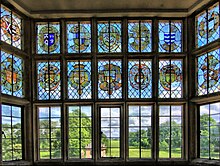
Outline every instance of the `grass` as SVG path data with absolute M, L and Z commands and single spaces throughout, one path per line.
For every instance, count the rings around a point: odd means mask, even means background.
M 151 151 L 151 149 L 141 149 L 141 154 L 139 147 L 131 146 L 129 146 L 129 158 L 152 158 Z M 107 148 L 106 158 L 107 157 L 120 157 L 120 148 L 119 141 L 117 140 L 113 140 L 111 143 L 111 148 Z M 181 158 L 181 149 L 179 148 L 175 148 L 177 149 L 172 149 L 172 153 L 171 157 L 174 158 Z M 165 151 L 161 150 L 159 152 L 159 158 L 169 158 L 169 151 Z M 42 159 L 44 158 L 48 158 L 49 156 L 49 151 L 41 151 L 41 155 L 40 155 Z M 54 157 L 56 158 L 55 155 Z

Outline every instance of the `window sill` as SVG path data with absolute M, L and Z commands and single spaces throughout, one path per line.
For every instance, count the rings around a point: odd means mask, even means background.
M 28 161 L 21 160 L 19 161 L 8 161 L 2 162 L 2 165 L 12 165 L 21 166 L 28 165 L 32 165 L 32 163 Z
M 208 165 L 213 166 L 211 165 L 215 166 L 213 165 L 219 165 L 220 166 L 220 160 L 216 160 L 202 159 L 196 159 L 192 161 L 191 164 L 192 165 Z

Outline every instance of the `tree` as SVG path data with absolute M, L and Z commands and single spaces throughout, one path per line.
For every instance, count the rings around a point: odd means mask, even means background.
M 11 124 L 2 124 L 2 130 L 4 133 L 3 137 L 2 138 L 2 146 L 3 152 L 2 157 L 3 161 L 12 160 L 21 159 L 22 157 L 22 151 L 21 131 L 21 125 L 20 123 L 16 123 L 11 126 Z M 14 137 L 11 137 L 11 133 L 12 135 Z M 13 157 L 12 154 L 12 150 L 13 152 Z M 13 140 L 13 141 L 11 140 L 12 138 Z M 11 129 L 12 126 L 12 131 Z
M 219 140 L 215 138 L 219 137 L 218 132 L 217 122 L 211 117 L 207 114 L 204 114 L 200 116 L 200 138 L 201 136 L 200 143 L 200 152 L 203 157 L 209 157 L 209 150 L 211 153 L 214 152 L 216 150 L 218 151 L 219 144 Z M 209 137 L 210 135 L 210 139 L 209 141 Z M 210 131 L 209 129 L 210 126 Z M 216 134 L 217 132 L 217 136 Z
M 179 124 L 174 121 L 171 121 L 171 128 L 170 127 L 170 122 L 168 121 L 165 122 L 160 125 L 160 139 L 159 143 L 160 149 L 165 149 L 169 147 L 170 141 L 170 135 L 172 138 L 172 147 L 178 148 L 181 147 L 182 141 L 181 135 L 182 135 L 181 127 L 179 127 Z M 171 129 L 171 131 L 169 130 Z
M 69 147 L 70 145 L 71 149 L 69 149 L 71 156 L 78 157 L 81 152 L 79 151 L 80 147 L 85 151 L 86 146 L 87 146 L 92 143 L 91 140 L 92 131 L 91 124 L 91 120 L 86 114 L 82 113 L 81 114 L 81 118 L 79 118 L 80 112 L 81 111 L 77 109 L 68 114 L 70 118 L 69 119 Z
M 151 129 L 147 129 L 149 130 L 144 130 L 132 132 L 129 132 L 129 146 L 133 146 L 138 147 L 140 144 L 142 147 L 149 148 L 151 145 L 151 136 L 150 132 L 151 134 Z M 141 133 L 141 137 L 139 136 Z

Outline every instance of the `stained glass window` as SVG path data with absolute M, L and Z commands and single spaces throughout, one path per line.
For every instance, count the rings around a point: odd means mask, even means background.
M 119 21 L 99 21 L 97 26 L 98 28 L 98 52 L 100 53 L 121 52 L 121 22 Z
M 59 22 L 43 22 L 41 23 L 37 23 L 37 54 L 53 54 L 60 53 L 60 26 Z
M 22 159 L 22 116 L 22 111 L 21 107 L 8 105 L 3 104 L 1 107 L 1 117 L 2 125 L 1 123 L 2 131 L 2 159 L 3 161 L 20 160 Z
M 61 94 L 60 77 L 60 62 L 58 61 L 46 61 L 44 62 L 38 62 L 37 65 L 38 83 L 38 99 L 41 100 L 50 100 L 59 99 L 61 98 Z
M 10 54 L 2 50 L 1 53 L 1 93 L 18 97 L 22 97 L 24 96 L 23 89 L 23 73 L 24 71 L 23 60 L 17 56 L 13 54 Z
M 128 97 L 131 98 L 150 98 L 152 95 L 152 69 L 151 60 L 129 60 L 128 63 Z
M 152 158 L 152 110 L 152 106 L 129 105 L 128 109 L 129 113 L 128 127 L 129 133 L 128 143 L 129 145 L 129 158 Z
M 197 95 L 204 95 L 210 93 L 219 92 L 220 90 L 220 80 L 219 75 L 220 77 L 220 70 L 219 72 L 220 66 L 220 56 L 219 58 L 220 53 L 220 49 L 218 49 L 205 54 L 198 57 L 197 58 Z
M 159 108 L 159 158 L 182 158 L 183 146 L 183 115 L 183 106 L 179 105 L 160 105 Z
M 3 41 L 17 48 L 21 49 L 21 45 L 22 27 L 22 21 L 20 17 L 15 13 L 11 11 L 11 10 L 7 8 L 3 5 L 1 5 L 1 41 Z
M 111 157 L 119 158 L 121 156 L 120 153 L 121 148 L 120 150 L 121 141 L 120 136 L 121 136 L 120 131 L 121 126 L 120 122 L 121 122 L 120 116 L 121 118 L 120 108 L 116 107 L 105 107 L 107 108 L 102 107 L 101 109 L 100 107 L 100 112 L 101 118 L 100 116 L 101 122 L 100 132 L 101 139 L 101 143 L 100 147 L 101 155 L 102 158 Z
M 209 43 L 219 38 L 220 38 L 220 32 L 219 17 L 220 13 L 219 8 L 219 3 L 214 4 L 216 5 L 211 6 L 208 10 L 208 21 L 207 19 L 208 25 L 208 41 Z
M 67 41 L 68 53 L 87 53 L 91 52 L 91 25 L 89 21 L 87 22 L 68 22 L 67 25 Z
M 149 20 L 145 21 L 144 20 L 140 21 L 133 20 L 128 22 L 128 51 L 131 52 L 151 52 L 152 50 L 152 36 L 151 32 L 152 26 L 152 21 Z
M 200 141 L 200 147 L 199 145 L 200 151 L 200 158 L 213 159 L 220 159 L 220 150 L 219 152 L 220 146 L 219 138 L 220 134 L 220 103 L 218 102 L 216 103 L 215 103 L 203 105 L 200 106 L 200 129 L 199 133 Z
M 47 107 L 38 107 L 38 129 L 39 153 L 40 159 L 60 159 L 61 157 L 61 134 L 62 136 L 61 129 L 61 108 L 58 106 L 51 106 Z
M 92 111 L 91 106 L 69 106 L 68 109 L 68 154 L 68 158 L 80 158 L 78 159 L 88 158 L 86 159 L 92 158 Z
M 159 21 L 159 52 L 181 52 L 182 50 L 182 21 L 174 21 L 162 20 L 164 21 Z
M 219 3 L 217 3 L 215 4 L 206 10 L 197 15 L 195 19 L 196 21 L 196 47 L 200 47 L 205 45 L 215 40 L 220 38 L 220 34 L 219 17 Z
M 98 63 L 98 98 L 101 99 L 107 99 L 122 98 L 122 71 L 121 66 L 122 68 L 122 64 L 121 60 L 99 60 Z
M 71 99 L 91 99 L 92 97 L 91 77 L 91 61 L 87 60 L 76 60 L 74 61 L 68 61 L 67 65 L 68 67 L 68 98 Z
M 183 81 L 182 60 L 159 60 L 159 98 L 181 98 L 182 96 Z

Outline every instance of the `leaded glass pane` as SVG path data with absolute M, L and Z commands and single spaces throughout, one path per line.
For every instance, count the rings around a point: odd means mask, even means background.
M 215 159 L 219 159 L 220 155 L 219 157 L 220 152 L 219 149 L 220 145 L 219 140 L 220 116 L 220 103 L 218 102 L 216 103 L 215 103 L 203 105 L 200 106 L 200 158 Z
M 219 3 L 214 4 L 212 7 L 211 6 L 208 10 L 208 21 L 207 19 L 208 25 L 208 41 L 209 43 L 219 38 L 220 38 L 220 33 L 219 18 L 220 13 L 219 12 Z
M 101 53 L 117 52 L 121 52 L 121 22 L 119 21 L 109 21 L 111 22 L 105 21 L 99 21 L 98 24 L 98 52 Z
M 121 60 L 99 60 L 98 63 L 98 98 L 103 99 L 108 99 L 121 98 L 122 96 L 122 68 L 121 70 L 122 65 Z
M 42 23 L 37 23 L 37 53 L 40 54 L 53 54 L 60 53 L 60 24 L 57 22 L 46 22 Z
M 21 121 L 22 114 L 21 107 L 6 105 L 2 105 L 1 112 L 2 110 L 2 114 L 1 120 L 2 122 L 1 129 L 3 133 L 2 134 L 2 159 L 3 161 L 20 160 L 22 159 L 22 124 L 21 126 L 22 120 Z
M 79 159 L 86 158 L 92 158 L 92 119 L 91 114 L 92 116 L 92 111 L 91 106 L 69 106 L 68 109 L 68 133 L 69 139 L 68 141 L 69 145 L 68 154 L 68 158 L 81 158 Z
M 3 51 L 1 51 L 1 92 L 8 95 L 12 95 L 18 97 L 23 97 L 23 60 L 20 58 L 16 56 Z
M 206 54 L 204 55 L 203 55 L 197 58 L 197 83 L 198 87 L 197 92 L 198 95 L 202 95 L 207 94 L 207 86 L 208 88 L 207 79 L 208 70 L 207 63 L 207 54 Z
M 12 55 L 7 53 L 3 51 L 1 51 L 1 92 L 5 94 L 12 95 L 12 89 L 13 85 L 12 81 L 13 77 L 13 72 L 12 63 L 13 65 L 12 59 Z
M 150 98 L 152 95 L 152 73 L 151 68 L 152 68 L 151 64 L 151 60 L 129 60 L 128 63 L 128 97 L 131 98 Z
M 152 22 L 150 21 L 139 21 L 133 20 L 135 21 L 129 21 L 128 26 L 128 51 L 131 52 L 151 52 L 152 50 L 152 44 L 151 40 L 152 40 L 151 36 Z
M 203 45 L 207 44 L 207 24 L 206 19 L 207 21 L 207 14 L 205 10 L 204 12 L 203 12 L 196 16 L 196 46 L 198 47 L 205 46 Z
M 219 57 L 220 53 L 220 49 L 218 49 L 203 55 L 197 57 L 197 95 L 206 95 L 204 94 L 219 92 L 220 90 L 220 85 L 219 76 L 220 70 L 219 72 L 220 64 L 220 59 Z
M 152 107 L 150 106 L 129 105 L 128 109 L 129 111 L 129 136 L 128 140 L 129 148 L 129 158 L 151 158 L 152 156 L 151 150 L 152 146 L 152 126 L 151 117 Z
M 3 41 L 9 44 L 11 44 L 12 41 L 11 40 L 12 35 L 11 30 L 11 11 L 7 8 L 5 6 L 1 5 L 1 41 Z
M 220 49 L 218 49 L 208 53 L 208 79 L 209 77 L 208 93 L 210 93 L 219 92 L 220 90 L 220 77 L 219 79 L 220 75 Z
M 5 6 L 1 5 L 1 41 L 3 41 L 11 45 L 12 45 L 17 48 L 21 49 L 21 29 L 22 21 L 20 17 L 16 14 L 7 8 Z
M 100 129 L 101 135 L 101 146 L 100 148 L 101 152 L 101 156 L 102 158 L 109 157 L 116 157 L 116 158 L 120 157 L 120 115 L 120 108 L 113 108 L 109 107 L 107 108 L 101 108 L 100 110 L 101 118 L 100 116 L 101 121 L 101 125 Z M 113 116 L 114 114 L 114 118 L 112 118 Z
M 91 99 L 92 97 L 91 77 L 91 61 L 87 60 L 76 60 L 74 61 L 68 61 L 67 65 L 68 67 L 68 98 L 71 99 Z
M 162 98 L 181 98 L 182 96 L 182 86 L 183 80 L 182 82 L 183 75 L 182 68 L 182 60 L 160 60 L 159 63 L 159 97 Z
M 182 158 L 183 144 L 182 139 L 183 141 L 183 123 L 182 118 L 183 120 L 182 114 L 183 110 L 183 106 L 179 105 L 174 106 L 172 105 L 163 105 L 159 106 L 159 158 Z
M 38 99 L 41 100 L 47 100 L 60 99 L 61 95 L 60 78 L 60 62 L 56 61 L 51 61 L 47 62 L 38 62 L 37 65 L 38 83 Z
M 182 21 L 170 21 L 166 20 L 164 21 L 159 21 L 159 52 L 181 52 L 182 50 Z
M 61 108 L 57 106 L 51 106 L 47 107 L 38 107 L 38 118 L 40 125 L 38 126 L 39 130 L 39 153 L 40 159 L 60 159 L 61 157 Z
M 17 48 L 21 49 L 21 29 L 22 21 L 18 15 L 14 13 L 12 13 L 12 23 L 11 27 L 12 26 L 11 30 L 12 36 L 12 45 Z
M 87 53 L 91 52 L 91 25 L 89 21 L 87 22 L 68 22 L 67 25 L 67 41 L 68 53 Z

